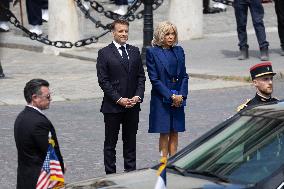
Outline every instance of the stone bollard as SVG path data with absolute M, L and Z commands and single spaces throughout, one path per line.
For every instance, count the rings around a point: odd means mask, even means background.
M 1 63 L 1 60 L 0 63 L 0 78 L 4 78 L 5 77 L 5 73 L 4 75 L 3 71 Z
M 181 40 L 187 40 L 195 38 L 201 38 L 203 35 L 203 12 L 202 14 L 203 9 L 202 0 L 188 0 L 184 1 L 176 0 L 170 0 L 169 17 L 169 21 L 173 23 L 177 26 L 179 38 Z
M 56 41 L 69 41 L 73 43 L 79 40 L 79 36 L 78 17 L 75 2 L 74 0 L 49 0 L 49 11 L 48 32 L 48 36 L 49 40 Z M 45 46 L 43 52 L 49 54 L 53 54 L 58 55 L 60 52 L 69 50 L 71 49 L 65 48 L 58 48 L 50 46 Z

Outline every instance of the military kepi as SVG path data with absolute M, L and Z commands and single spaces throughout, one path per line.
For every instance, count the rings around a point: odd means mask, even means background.
M 257 64 L 253 66 L 250 68 L 250 72 L 252 80 L 258 77 L 265 75 L 273 75 L 277 74 L 273 72 L 272 67 L 272 63 L 270 62 L 264 62 Z

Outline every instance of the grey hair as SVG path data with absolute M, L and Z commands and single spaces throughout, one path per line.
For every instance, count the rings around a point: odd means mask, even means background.
M 152 44 L 153 46 L 157 45 L 158 46 L 162 46 L 164 45 L 164 41 L 165 35 L 171 30 L 169 29 L 173 29 L 175 34 L 175 41 L 173 45 L 177 45 L 178 41 L 178 36 L 177 27 L 175 25 L 168 21 L 163 21 L 165 22 L 160 22 L 155 29 L 153 37 Z

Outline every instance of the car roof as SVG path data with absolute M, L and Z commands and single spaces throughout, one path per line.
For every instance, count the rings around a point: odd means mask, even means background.
M 244 111 L 240 112 L 241 115 L 253 116 L 264 117 L 273 119 L 277 119 L 284 120 L 284 100 L 282 100 L 280 101 L 263 105 L 253 106 L 250 108 L 248 108 Z

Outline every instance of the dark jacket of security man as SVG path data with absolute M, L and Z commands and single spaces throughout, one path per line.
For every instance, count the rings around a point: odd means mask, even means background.
M 47 152 L 49 143 L 48 142 L 49 133 L 51 133 L 51 137 L 55 142 L 55 146 L 54 148 L 62 169 L 64 172 L 64 168 L 63 159 L 59 147 L 57 138 L 55 130 L 52 124 L 44 114 L 42 110 L 48 109 L 51 101 L 51 98 L 49 88 L 49 83 L 42 79 L 33 79 L 26 83 L 24 90 L 24 94 L 27 104 L 23 111 L 17 116 L 14 126 L 14 134 L 18 155 L 17 183 L 17 189 L 35 189 Z

